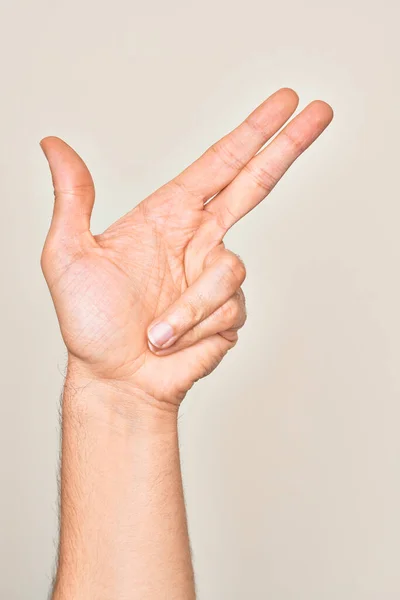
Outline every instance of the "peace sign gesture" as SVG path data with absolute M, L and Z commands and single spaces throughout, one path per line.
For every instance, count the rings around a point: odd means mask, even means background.
M 178 405 L 193 383 L 213 370 L 237 340 L 239 329 L 245 322 L 244 297 L 240 287 L 245 277 L 245 267 L 236 255 L 225 248 L 223 238 L 228 229 L 265 198 L 292 163 L 322 132 L 332 119 L 332 109 L 322 101 L 313 102 L 283 128 L 269 145 L 259 151 L 273 135 L 280 130 L 296 109 L 298 102 L 297 94 L 289 89 L 281 89 L 259 106 L 234 130 L 213 145 L 195 162 L 99 235 L 90 233 L 90 217 L 94 201 L 94 186 L 90 173 L 81 158 L 60 138 L 48 137 L 40 142 L 51 168 L 55 194 L 54 213 L 42 256 L 42 266 L 56 309 L 62 334 L 69 353 L 69 365 L 87 378 L 101 379 L 143 392 L 149 398 Z

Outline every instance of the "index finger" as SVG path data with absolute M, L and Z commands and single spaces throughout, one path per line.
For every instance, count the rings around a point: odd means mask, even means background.
M 189 198 L 194 197 L 199 203 L 203 203 L 229 184 L 263 145 L 280 129 L 295 111 L 299 100 L 296 92 L 289 88 L 282 88 L 270 96 L 259 106 L 237 127 L 214 144 L 193 163 L 166 185 L 172 185 L 182 190 Z

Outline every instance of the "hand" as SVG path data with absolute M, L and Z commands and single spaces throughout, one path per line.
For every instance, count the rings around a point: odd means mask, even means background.
M 55 306 L 62 334 L 69 353 L 69 361 L 90 377 L 116 382 L 141 391 L 153 399 L 178 405 L 194 382 L 212 371 L 230 348 L 236 344 L 239 329 L 245 321 L 244 297 L 240 287 L 245 277 L 245 268 L 241 260 L 224 246 L 223 239 L 228 229 L 266 197 L 291 164 L 320 134 L 332 119 L 332 109 L 322 101 L 313 102 L 288 124 L 267 147 L 257 154 L 264 144 L 286 123 L 297 107 L 298 97 L 291 89 L 281 89 L 264 102 L 237 128 L 212 146 L 195 162 L 99 235 L 90 233 L 90 218 L 94 201 L 94 185 L 86 165 L 68 145 L 57 137 L 47 137 L 40 142 L 50 166 L 55 194 L 54 213 L 42 256 L 42 266 Z

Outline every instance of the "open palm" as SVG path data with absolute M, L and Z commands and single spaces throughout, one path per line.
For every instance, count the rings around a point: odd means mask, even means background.
M 313 102 L 288 124 L 266 148 L 258 152 L 292 115 L 298 104 L 297 96 L 291 89 L 282 89 L 269 98 L 233 131 L 211 147 L 195 162 L 99 235 L 90 233 L 90 217 L 94 201 L 94 185 L 87 167 L 75 152 L 59 138 L 47 137 L 41 143 L 51 168 L 55 193 L 54 214 L 42 256 L 42 267 L 54 301 L 62 334 L 71 358 L 95 377 L 126 382 L 155 398 L 178 404 L 195 381 L 212 371 L 237 340 L 237 332 L 245 320 L 244 297 L 240 287 L 245 277 L 245 269 L 239 257 L 224 247 L 223 238 L 227 230 L 265 197 L 292 163 L 318 136 L 332 119 L 331 107 L 320 101 Z

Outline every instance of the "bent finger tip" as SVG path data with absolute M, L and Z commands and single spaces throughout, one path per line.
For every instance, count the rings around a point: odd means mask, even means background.
M 147 336 L 150 343 L 156 348 L 160 349 L 165 347 L 173 342 L 174 331 L 171 325 L 165 321 L 161 321 L 154 324 L 150 325 L 147 332 Z

